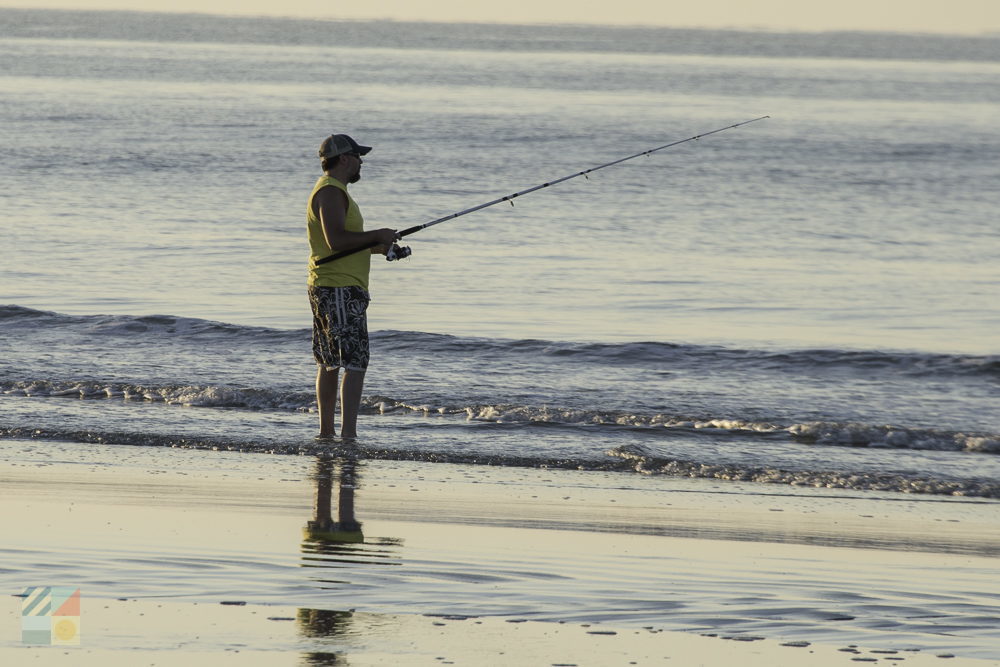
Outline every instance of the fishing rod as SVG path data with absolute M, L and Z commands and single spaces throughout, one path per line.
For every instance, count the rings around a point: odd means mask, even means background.
M 593 172 L 688 142 L 765 119 L 771 116 L 762 116 L 706 132 L 644 151 L 528 188 L 458 212 L 453 213 L 431 221 L 411 227 L 397 233 L 398 239 L 435 225 L 508 201 L 513 207 L 514 199 L 580 176 L 586 177 Z M 327 263 L 379 245 L 377 241 L 353 249 L 341 251 L 316 261 L 317 265 Z M 386 256 L 389 261 L 407 257 L 412 253 L 408 247 L 393 244 Z

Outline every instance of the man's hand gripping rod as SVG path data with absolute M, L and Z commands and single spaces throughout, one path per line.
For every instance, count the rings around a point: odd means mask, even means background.
M 551 186 L 630 160 L 704 137 L 765 119 L 771 116 L 762 116 L 673 142 L 632 155 L 525 189 L 461 211 L 444 216 L 435 220 L 408 228 L 398 233 L 398 239 L 424 229 L 495 205 L 507 201 L 513 205 L 514 199 Z M 373 242 L 367 245 L 339 252 L 316 261 L 317 265 L 327 263 L 376 246 L 378 242 Z M 391 261 L 409 256 L 411 252 L 408 247 L 401 247 L 393 244 L 386 256 L 387 260 Z

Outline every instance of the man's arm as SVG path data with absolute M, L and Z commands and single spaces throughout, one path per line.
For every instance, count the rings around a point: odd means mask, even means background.
M 339 252 L 362 247 L 374 242 L 379 244 L 380 248 L 374 248 L 373 252 L 384 254 L 398 236 L 396 230 L 385 228 L 363 232 L 350 231 L 346 229 L 346 218 L 348 203 L 345 193 L 337 187 L 328 186 L 321 189 L 314 198 L 314 206 L 322 227 L 325 239 L 332 252 Z

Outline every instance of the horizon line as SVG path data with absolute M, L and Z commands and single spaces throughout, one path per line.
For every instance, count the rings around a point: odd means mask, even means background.
M 705 25 L 685 25 L 650 23 L 592 23 L 545 21 L 521 21 L 517 22 L 494 20 L 454 20 L 381 17 L 362 17 L 344 18 L 287 14 L 237 13 L 185 10 L 180 11 L 120 8 L 33 7 L 22 6 L 0 5 L 0 11 L 9 11 L 65 13 L 113 13 L 143 15 L 161 15 L 253 20 L 257 19 L 342 23 L 387 23 L 404 24 L 501 26 L 535 28 L 577 28 L 639 30 L 679 30 L 794 35 L 847 34 L 876 35 L 880 34 L 958 38 L 1000 39 L 1000 27 L 987 29 L 977 32 L 967 31 L 937 32 L 930 30 L 911 30 L 880 28 L 798 28 L 756 25 L 709 26 Z

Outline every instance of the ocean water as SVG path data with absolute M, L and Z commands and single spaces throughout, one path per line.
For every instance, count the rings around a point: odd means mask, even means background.
M 373 363 L 366 382 L 361 448 L 366 457 L 572 468 L 844 489 L 1000 498 L 1000 258 L 997 105 L 1000 100 L 1000 38 L 857 34 L 793 35 L 690 30 L 334 22 L 118 13 L 0 10 L 1 225 L 7 251 L 0 266 L 0 435 L 7 437 L 292 453 L 312 448 L 316 424 L 306 283 L 305 199 L 320 169 L 314 152 L 325 135 L 343 131 L 375 147 L 353 192 L 370 225 L 403 228 L 666 143 L 768 114 L 770 118 L 612 167 L 411 235 L 412 258 L 372 266 Z

